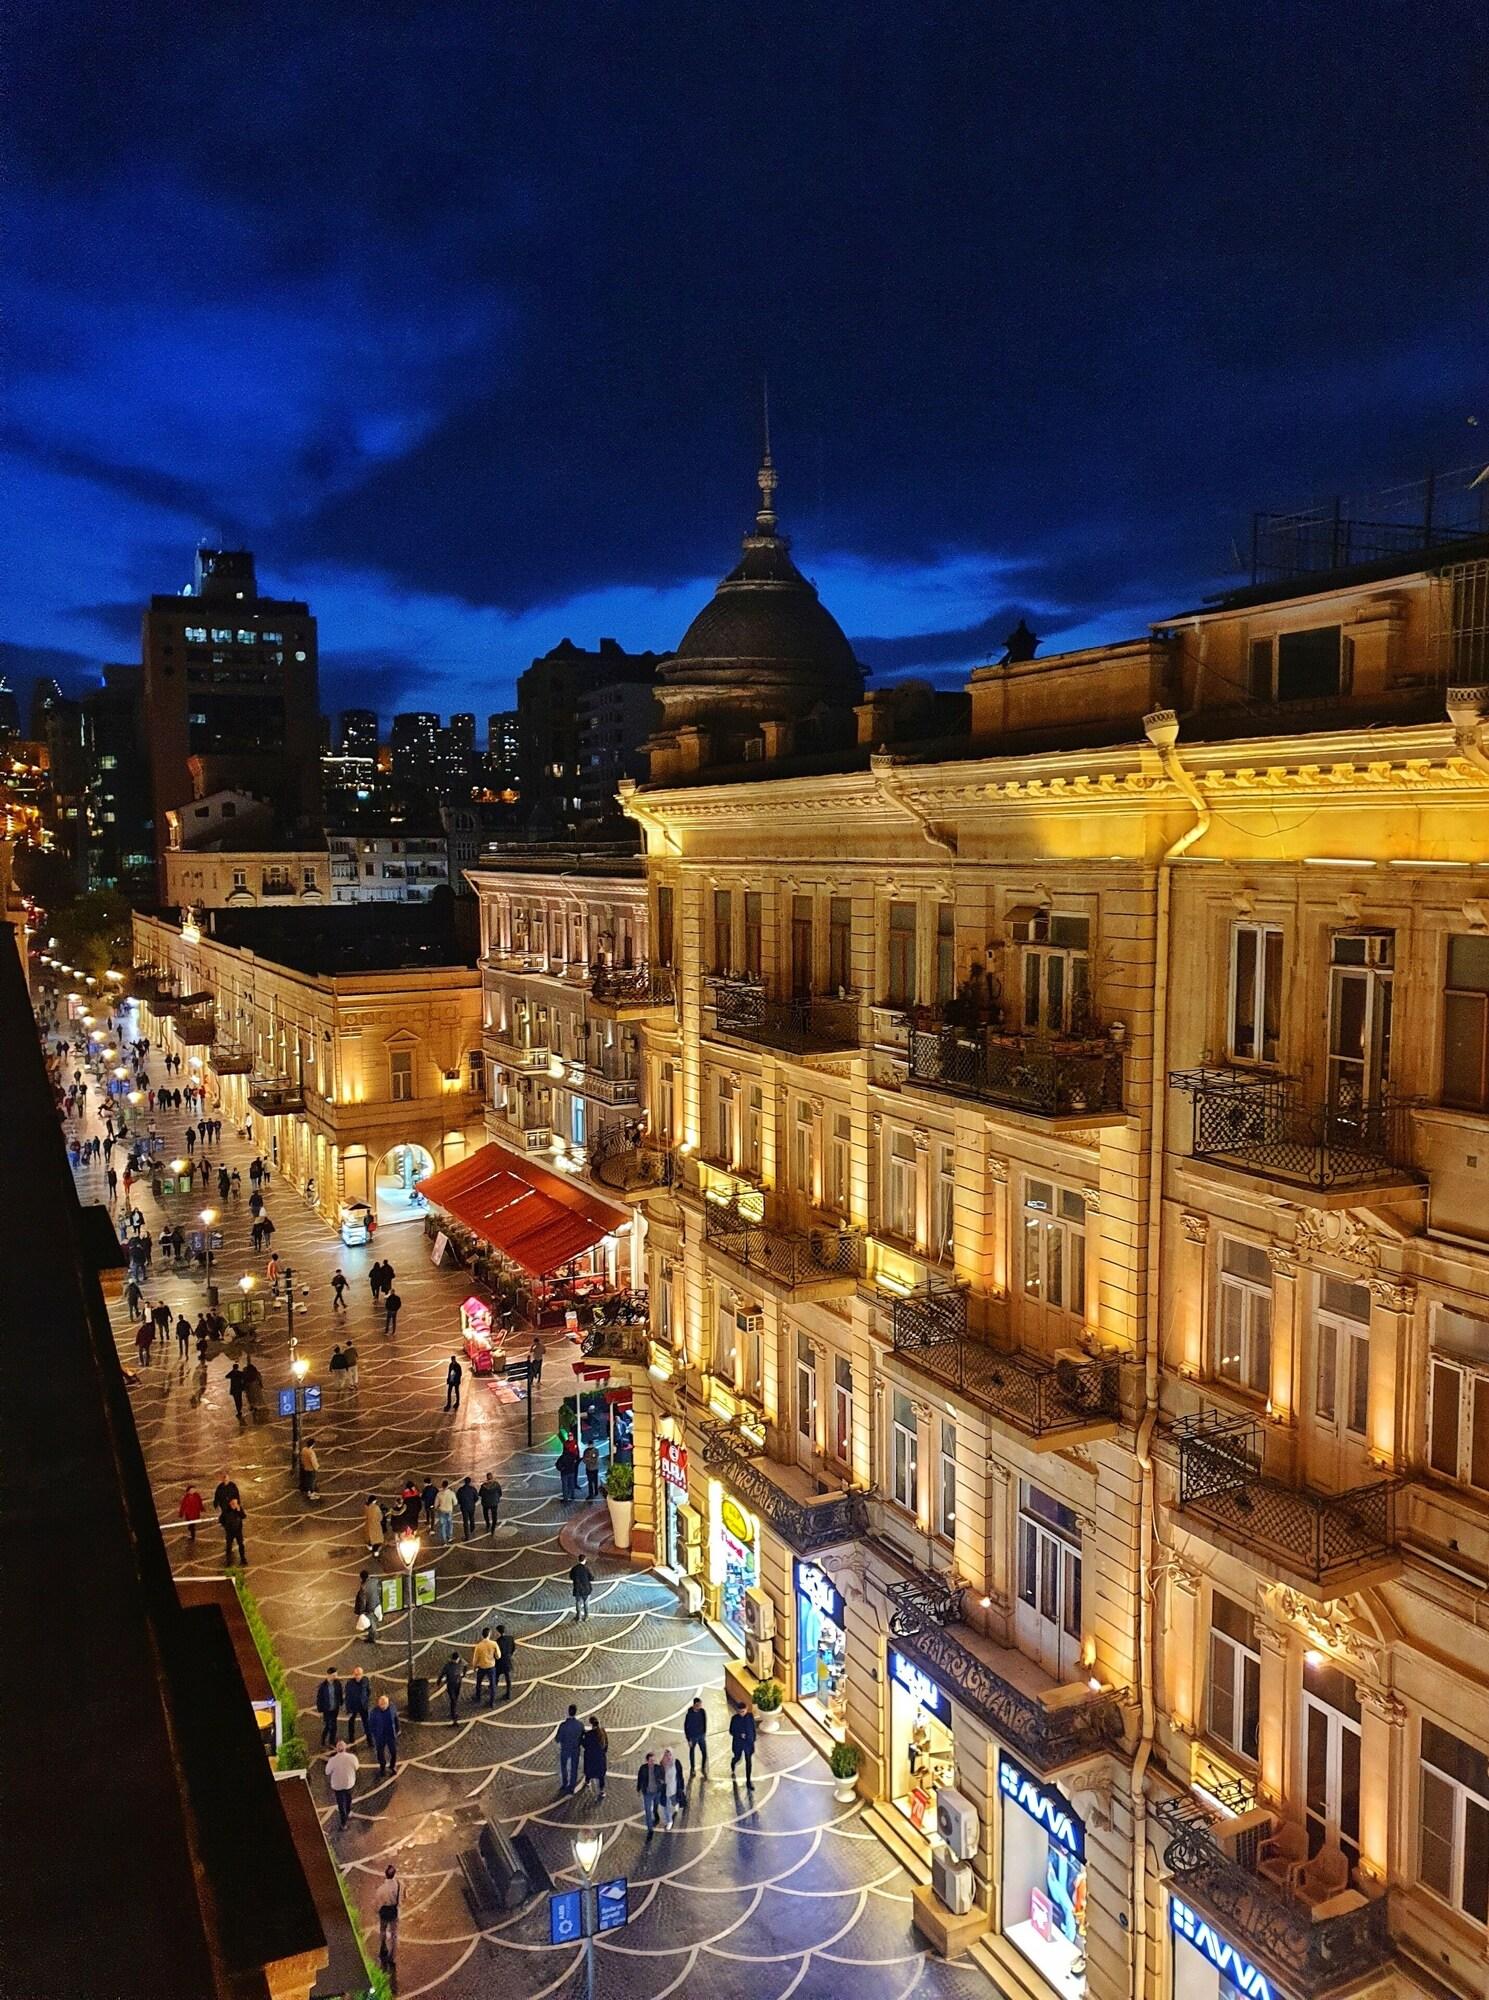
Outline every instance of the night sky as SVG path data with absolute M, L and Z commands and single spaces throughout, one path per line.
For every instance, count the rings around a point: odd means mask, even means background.
M 684 4 L 203 0 L 16 0 L 6 60 L 6 398 L 0 665 L 23 687 L 40 670 L 80 687 L 101 660 L 136 658 L 141 600 L 184 583 L 201 536 L 254 546 L 265 587 L 309 598 L 321 624 L 323 706 L 500 708 L 517 671 L 563 636 L 669 649 L 731 559 L 752 511 L 762 371 L 768 371 L 780 508 L 800 561 L 873 669 L 957 677 L 1026 614 L 1050 646 L 1123 635 L 1227 582 L 1254 506 L 1285 505 L 1489 458 L 1489 183 L 1482 4 L 1213 6 Z

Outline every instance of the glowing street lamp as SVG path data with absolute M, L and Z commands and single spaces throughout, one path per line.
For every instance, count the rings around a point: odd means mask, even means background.
M 581 1876 L 581 1902 L 585 1948 L 587 2000 L 594 2000 L 594 1935 L 597 1924 L 597 1912 L 591 1906 L 593 1876 L 602 1851 L 603 1839 L 598 1830 L 590 1829 L 572 1839 L 572 1848 Z
M 411 1712 L 413 1704 L 412 1690 L 414 1679 L 414 1635 L 415 1583 L 414 1566 L 420 1553 L 421 1543 L 419 1535 L 411 1529 L 407 1528 L 397 1536 L 396 1548 L 405 1568 L 408 1706 L 406 1712 Z
M 206 1285 L 209 1305 L 215 1302 L 212 1284 L 212 1230 L 218 1219 L 218 1211 L 213 1207 L 208 1206 L 201 1211 L 198 1219 L 203 1226 L 206 1264 Z

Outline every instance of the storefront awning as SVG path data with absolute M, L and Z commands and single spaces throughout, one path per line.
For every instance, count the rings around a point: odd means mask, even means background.
M 473 1156 L 418 1183 L 418 1191 L 433 1204 L 447 1211 L 534 1276 L 544 1276 L 560 1268 L 604 1238 L 628 1226 L 630 1212 L 604 1201 L 561 1176 L 493 1143 L 480 1148 Z

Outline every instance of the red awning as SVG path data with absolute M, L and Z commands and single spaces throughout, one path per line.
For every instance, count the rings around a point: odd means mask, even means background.
M 534 1276 L 548 1275 L 629 1223 L 630 1213 L 591 1194 L 564 1177 L 493 1143 L 480 1148 L 473 1156 L 418 1182 L 418 1190 L 429 1201 L 453 1215 Z

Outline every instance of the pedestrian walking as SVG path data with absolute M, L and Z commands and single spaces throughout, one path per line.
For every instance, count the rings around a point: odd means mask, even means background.
M 544 1346 L 540 1335 L 535 1334 L 528 1356 L 531 1383 L 541 1382 L 544 1354 Z
M 461 1397 L 461 1384 L 464 1371 L 456 1355 L 452 1354 L 447 1368 L 445 1409 L 459 1408 Z
M 660 1763 L 663 1774 L 664 1792 L 671 1800 L 676 1813 L 685 1815 L 687 1808 L 687 1792 L 680 1760 L 669 1747 L 662 1754 Z
M 336 1343 L 328 1365 L 330 1371 L 336 1379 L 335 1386 L 338 1392 L 344 1395 L 346 1387 L 346 1363 L 340 1345 Z
M 381 1608 L 377 1587 L 372 1581 L 369 1572 L 365 1569 L 360 1572 L 358 1589 L 354 1599 L 354 1615 L 357 1627 L 369 1644 L 376 1645 Z
M 437 1541 L 446 1545 L 453 1541 L 453 1525 L 456 1508 L 455 1495 L 447 1479 L 441 1483 L 434 1505 L 434 1522 Z
M 359 1387 L 359 1355 L 354 1342 L 349 1341 L 342 1351 L 347 1370 L 346 1379 L 348 1388 L 355 1393 Z
M 357 1722 L 361 1721 L 365 1735 L 371 1703 L 371 1683 L 365 1676 L 360 1666 L 354 1666 L 344 1685 L 345 1706 L 347 1717 L 347 1740 L 349 1745 L 355 1745 Z
M 446 1693 L 452 1727 L 458 1723 L 458 1707 L 465 1668 L 460 1653 L 453 1651 L 439 1674 Z
M 224 1503 L 219 1514 L 225 1537 L 224 1565 L 232 1564 L 232 1552 L 235 1545 L 238 1551 L 238 1561 L 242 1566 L 247 1567 L 246 1549 L 244 1543 L 244 1529 L 246 1518 L 241 1502 L 234 1489 L 233 1497 Z
M 187 1359 L 192 1335 L 192 1324 L 183 1313 L 178 1315 L 175 1325 L 175 1330 L 179 1358 L 183 1362 Z
M 204 1509 L 203 1497 L 193 1484 L 188 1484 L 180 1502 L 178 1510 L 179 1518 L 187 1524 L 188 1544 L 194 1547 L 196 1539 L 197 1525 L 202 1516 Z
M 496 1630 L 497 1661 L 496 1672 L 505 1682 L 505 1699 L 511 1699 L 513 1689 L 512 1668 L 516 1645 L 515 1638 L 507 1632 L 504 1624 L 498 1623 Z
M 398 1717 L 389 1696 L 383 1694 L 376 1698 L 367 1720 L 367 1738 L 378 1757 L 379 1777 L 387 1775 L 387 1767 L 391 1762 L 391 1774 L 396 1775 L 397 1767 Z
M 373 1263 L 368 1272 L 368 1280 L 373 1304 L 376 1305 L 381 1294 L 383 1283 L 383 1263 L 379 1260 Z
M 351 1804 L 358 1768 L 356 1756 L 346 1744 L 337 1742 L 332 1755 L 326 1763 L 326 1777 L 338 1811 L 340 1829 L 344 1830 L 349 1821 Z
M 707 1713 L 701 1696 L 695 1696 L 684 1716 L 684 1736 L 689 1750 L 689 1779 L 693 1776 L 697 1764 L 701 1761 L 702 1775 L 705 1780 L 708 1776 Z
M 557 1463 L 561 1487 L 561 1499 L 567 1503 L 577 1498 L 580 1459 L 576 1439 L 571 1435 L 565 1435 Z
M 389 1971 L 396 1970 L 398 1932 L 403 1886 L 394 1863 L 388 1863 L 379 1890 L 378 1914 L 379 1924 L 379 1961 L 382 1968 Z
M 334 1745 L 337 1738 L 339 1716 L 344 1703 L 344 1688 L 337 1668 L 328 1668 L 315 1692 L 314 1705 L 322 1719 L 321 1746 Z
M 431 1478 L 426 1477 L 422 1490 L 421 1497 L 425 1522 L 428 1527 L 432 1528 L 434 1524 L 434 1512 L 439 1490 Z
M 591 1442 L 585 1449 L 582 1462 L 587 1484 L 587 1497 L 592 1502 L 599 1498 L 600 1460 L 598 1448 Z
M 379 1499 L 375 1494 L 369 1494 L 364 1505 L 364 1536 L 369 1554 L 375 1554 L 380 1547 L 384 1536 L 383 1513 Z
M 333 1309 L 340 1310 L 345 1310 L 345 1294 L 347 1287 L 347 1280 L 342 1271 L 338 1268 L 331 1281 L 331 1287 L 333 1295 Z
M 463 1528 L 463 1539 L 468 1541 L 474 1535 L 476 1512 L 479 1500 L 479 1491 L 468 1473 L 456 1490 L 455 1497 L 461 1513 Z
M 673 1798 L 661 1765 L 653 1753 L 648 1752 L 637 1774 L 637 1791 L 642 1801 L 642 1808 L 647 1824 L 646 1842 L 650 1842 L 653 1837 L 658 1819 L 662 1819 L 667 1831 L 671 1832 L 674 1806 Z
M 309 1502 L 317 1502 L 320 1497 L 317 1490 L 319 1464 L 315 1437 L 307 1437 L 303 1443 L 300 1453 L 300 1485 L 303 1496 Z
M 751 1710 L 742 1703 L 736 1703 L 728 1725 L 731 1747 L 731 1775 L 735 1772 L 742 1759 L 744 1764 L 747 1790 L 753 1791 L 752 1766 L 757 1737 L 757 1726 L 755 1717 Z
M 483 1682 L 487 1689 L 487 1707 L 494 1706 L 498 1654 L 496 1645 L 491 1636 L 489 1627 L 484 1627 L 471 1652 L 471 1664 L 475 1674 L 474 1699 L 479 1706 Z
M 151 1363 L 153 1345 L 155 1337 L 155 1328 L 152 1320 L 147 1319 L 142 1321 L 135 1342 L 141 1366 L 147 1366 Z
M 557 1727 L 554 1739 L 558 1747 L 561 1794 L 570 1794 L 577 1789 L 579 1768 L 580 1749 L 585 1727 L 578 1720 L 577 1705 L 570 1703 L 564 1718 Z
M 389 1289 L 384 1302 L 385 1310 L 385 1334 L 395 1335 L 398 1316 L 402 1303 L 400 1295 Z
M 581 1557 L 570 1569 L 569 1574 L 575 1607 L 575 1621 L 587 1620 L 589 1616 L 589 1599 L 593 1585 L 593 1574 Z
M 582 1790 L 587 1791 L 594 1786 L 598 1800 L 604 1799 L 608 1767 L 608 1737 L 597 1717 L 590 1717 L 581 1741 Z

